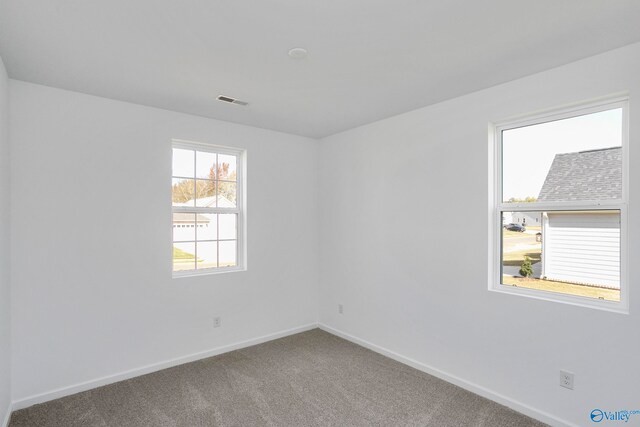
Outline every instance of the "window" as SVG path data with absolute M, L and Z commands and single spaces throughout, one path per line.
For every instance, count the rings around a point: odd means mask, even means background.
M 496 125 L 493 140 L 495 150 L 493 220 L 490 289 L 500 291 L 624 312 L 628 309 L 626 274 L 627 161 L 628 99 L 615 99 Z
M 243 172 L 243 151 L 233 148 L 202 144 L 174 141 L 172 151 L 172 203 L 173 231 L 172 244 L 173 276 L 178 276 L 242 270 L 245 264 L 244 247 Z

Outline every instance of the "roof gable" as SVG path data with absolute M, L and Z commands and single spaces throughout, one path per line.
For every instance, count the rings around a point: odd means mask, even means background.
M 622 198 L 622 148 L 617 146 L 612 148 L 557 154 L 554 159 L 538 197 L 538 201 L 572 201 L 618 199 Z

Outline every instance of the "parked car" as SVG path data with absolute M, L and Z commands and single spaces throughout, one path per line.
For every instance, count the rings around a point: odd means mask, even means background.
M 519 224 L 514 223 L 510 223 L 510 224 L 504 226 L 505 229 L 511 231 L 522 232 L 526 231 L 526 228 L 523 226 Z

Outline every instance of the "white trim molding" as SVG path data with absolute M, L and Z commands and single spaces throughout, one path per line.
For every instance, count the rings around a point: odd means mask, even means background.
M 574 424 L 476 384 L 388 349 L 321 323 L 313 323 L 243 341 L 188 355 L 148 365 L 107 376 L 60 388 L 14 401 L 8 409 L 2 427 L 7 427 L 12 412 L 49 401 L 143 375 L 191 362 L 226 353 L 317 328 L 397 361 L 462 388 L 466 390 L 498 403 L 537 420 L 555 427 L 579 427 Z
M 488 256 L 488 291 L 514 295 L 625 314 L 629 314 L 628 243 L 628 234 L 629 154 L 629 95 L 616 94 L 611 96 L 524 116 L 492 123 L 488 127 L 489 158 L 488 163 L 489 189 Z M 621 198 L 603 200 L 557 201 L 538 201 L 523 203 L 518 202 L 514 203 L 505 202 L 502 192 L 503 180 L 502 138 L 504 131 L 607 111 L 614 109 L 621 110 L 622 188 Z M 503 212 L 569 212 L 571 211 L 618 212 L 620 217 L 620 254 L 619 265 L 620 301 L 611 301 L 566 293 L 541 290 L 503 284 L 502 277 L 502 248 Z M 543 236 L 543 243 L 547 239 Z
M 2 427 L 8 427 L 11 417 L 13 410 L 13 405 L 10 403 L 6 409 L 5 416 L 2 425 Z
M 580 427 L 572 423 L 518 401 L 446 372 L 400 354 L 388 349 L 341 331 L 320 322 L 318 327 L 322 330 L 373 351 L 387 357 L 460 387 L 466 390 L 493 401 L 542 422 L 555 427 Z
M 193 181 L 194 189 L 194 199 L 198 197 L 195 190 L 198 180 L 216 184 L 214 188 L 219 188 L 220 181 L 230 183 L 230 181 L 218 180 L 217 171 L 215 179 L 205 179 L 197 176 L 197 152 L 231 156 L 236 157 L 236 196 L 235 207 L 221 207 L 217 206 L 213 207 L 185 206 L 176 206 L 172 204 L 172 224 L 174 214 L 180 213 L 193 214 L 236 214 L 236 234 L 235 239 L 220 239 L 218 225 L 216 225 L 215 239 L 198 239 L 198 228 L 195 224 L 194 235 L 183 241 L 174 241 L 175 235 L 175 223 L 171 231 L 171 248 L 172 278 L 178 278 L 222 273 L 247 271 L 246 226 L 247 221 L 246 210 L 246 149 L 205 143 L 173 139 L 171 143 L 171 148 L 193 151 L 193 176 L 175 176 L 172 170 L 171 182 L 177 179 Z M 216 248 L 217 265 L 219 265 L 220 241 L 236 242 L 236 265 L 229 267 L 218 267 L 198 268 L 198 246 L 198 242 L 215 242 Z M 181 243 L 186 244 L 193 244 L 195 261 L 192 269 L 175 271 L 173 263 L 173 252 L 176 245 Z M 214 198 L 219 194 L 214 190 Z
M 155 363 L 118 373 L 83 382 L 34 395 L 14 401 L 10 409 L 14 411 L 26 408 L 31 406 L 110 384 L 180 365 L 248 347 L 310 330 L 314 329 L 319 326 L 315 323 L 309 324 L 261 336 L 251 339 L 175 358 Z

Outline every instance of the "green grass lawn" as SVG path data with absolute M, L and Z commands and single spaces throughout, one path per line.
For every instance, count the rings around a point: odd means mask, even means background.
M 184 251 L 174 246 L 173 249 L 173 257 L 174 261 L 180 260 L 185 261 L 192 261 L 196 258 L 195 257 L 194 255 Z
M 528 256 L 532 264 L 537 263 L 541 261 L 541 250 L 534 251 L 528 250 L 521 250 L 523 251 L 509 252 L 503 254 L 503 265 L 510 266 L 519 266 L 523 263 L 525 255 Z
M 511 285 L 526 288 L 560 293 L 606 300 L 611 301 L 620 301 L 620 291 L 618 290 L 601 288 L 576 284 L 539 279 L 532 278 L 514 277 L 504 274 L 502 283 L 506 285 Z
M 522 232 L 512 231 L 504 229 L 503 230 L 503 238 L 516 237 L 522 237 L 523 235 L 527 235 Z
M 535 241 L 535 236 L 533 235 L 515 231 L 503 230 L 503 244 L 507 252 L 503 253 L 503 265 L 512 266 L 520 266 L 524 260 L 524 256 L 528 256 L 533 264 L 537 263 L 541 261 L 541 243 Z M 508 251 L 510 247 L 513 247 L 517 244 L 530 244 L 530 247 L 519 251 Z

